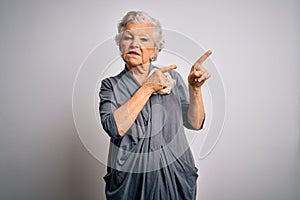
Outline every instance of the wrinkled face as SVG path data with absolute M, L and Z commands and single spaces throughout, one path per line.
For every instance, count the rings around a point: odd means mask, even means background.
M 120 48 L 122 53 L 122 57 L 128 68 L 130 69 L 137 66 L 141 65 L 150 64 L 151 59 L 157 55 L 158 49 L 155 45 L 154 41 L 152 37 L 154 29 L 152 25 L 148 24 L 141 23 L 139 24 L 131 24 L 127 25 L 125 30 L 121 41 Z

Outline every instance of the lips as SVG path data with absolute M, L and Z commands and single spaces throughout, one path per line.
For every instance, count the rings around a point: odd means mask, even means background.
M 133 51 L 129 51 L 127 54 L 136 56 L 140 56 L 141 55 L 137 52 Z

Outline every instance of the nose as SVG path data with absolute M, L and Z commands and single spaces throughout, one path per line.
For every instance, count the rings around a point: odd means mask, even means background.
M 140 45 L 137 39 L 133 39 L 130 45 L 130 48 L 138 48 Z

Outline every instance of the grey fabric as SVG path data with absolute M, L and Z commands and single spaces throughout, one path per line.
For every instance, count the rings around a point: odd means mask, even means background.
M 123 137 L 119 136 L 113 113 L 116 109 L 128 101 L 131 96 L 139 89 L 140 85 L 133 75 L 125 68 L 121 73 L 113 77 L 107 78 L 102 81 L 99 95 L 100 97 L 100 113 L 102 126 L 111 138 L 107 166 L 107 173 L 104 179 L 106 183 L 105 191 L 107 199 L 129 200 L 127 199 L 138 200 L 179 200 L 184 199 L 191 200 L 196 198 L 196 190 L 197 170 L 184 131 L 184 127 L 192 129 L 187 119 L 187 110 L 189 103 L 187 89 L 179 73 L 173 70 L 169 72 L 175 83 L 170 94 L 166 95 L 152 95 L 140 113 L 132 126 Z M 155 67 L 151 65 L 150 71 Z

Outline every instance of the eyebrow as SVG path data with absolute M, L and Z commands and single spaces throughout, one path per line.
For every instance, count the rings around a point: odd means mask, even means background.
M 142 36 L 151 37 L 151 35 L 147 33 L 143 33 L 133 34 L 133 33 L 129 31 L 125 31 L 124 34 L 126 34 L 126 33 L 131 35 L 135 35 L 141 37 Z

